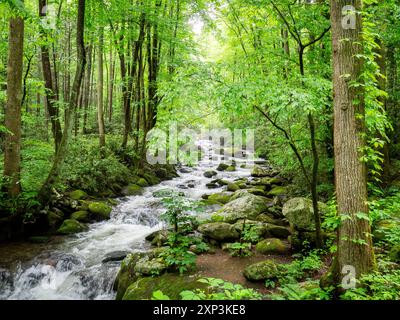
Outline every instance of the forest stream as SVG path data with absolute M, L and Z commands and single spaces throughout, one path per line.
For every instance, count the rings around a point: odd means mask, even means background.
M 119 255 L 124 256 L 128 252 L 149 250 L 150 245 L 146 243 L 145 237 L 151 233 L 162 228 L 163 224 L 158 217 L 164 210 L 160 199 L 153 196 L 153 192 L 165 189 L 172 189 L 183 193 L 190 199 L 199 200 L 203 194 L 221 191 L 222 187 L 211 192 L 205 185 L 211 181 L 204 176 L 204 172 L 210 169 L 214 169 L 223 156 L 217 154 L 211 142 L 207 140 L 200 140 L 198 144 L 204 152 L 204 158 L 194 167 L 182 166 L 179 171 L 179 177 L 169 181 L 165 181 L 158 185 L 146 188 L 142 195 L 122 198 L 118 199 L 119 204 L 113 209 L 110 220 L 90 225 L 89 231 L 60 239 L 56 238 L 42 250 L 37 250 L 37 246 L 42 245 L 28 243 L 6 246 L 0 249 L 0 266 L 7 268 L 0 270 L 1 281 L 0 292 L 0 299 L 57 300 L 64 299 L 83 300 L 92 299 L 112 300 L 116 297 L 112 287 L 120 265 L 119 261 L 104 262 L 105 258 Z M 250 176 L 251 168 L 238 168 L 235 172 L 219 172 L 217 178 L 231 180 Z M 207 214 L 216 210 L 212 206 L 202 214 Z M 239 164 L 243 159 L 232 158 Z M 9 258 L 9 263 L 2 261 Z M 257 162 L 263 162 L 259 158 Z

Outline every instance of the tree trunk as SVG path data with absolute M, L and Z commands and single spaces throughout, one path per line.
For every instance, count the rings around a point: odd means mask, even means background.
M 371 235 L 371 230 L 369 222 L 366 218 L 368 211 L 367 184 L 366 165 L 360 159 L 362 155 L 361 151 L 365 144 L 365 119 L 364 94 L 362 86 L 352 86 L 353 82 L 359 81 L 362 70 L 362 59 L 355 57 L 363 52 L 362 44 L 362 23 L 360 13 L 362 6 L 361 0 L 331 0 L 331 12 L 333 47 L 333 67 L 334 73 L 333 77 L 334 91 L 334 135 L 335 157 L 335 178 L 338 216 L 342 219 L 338 231 L 338 242 L 337 255 L 334 279 L 337 284 L 341 285 L 341 272 L 345 272 L 347 266 L 354 268 L 356 278 L 373 270 L 375 263 Z M 355 29 L 347 29 L 342 26 L 343 15 L 341 10 L 348 5 L 352 6 L 357 10 Z
M 97 93 L 97 111 L 98 119 L 99 141 L 100 153 L 101 157 L 104 157 L 104 150 L 106 142 L 105 139 L 104 111 L 103 90 L 104 81 L 103 68 L 103 56 L 104 36 L 103 29 L 100 30 L 98 49 L 97 56 L 98 60 L 98 64 Z
M 85 66 L 86 62 L 84 42 L 85 7 L 85 0 L 78 0 L 78 6 L 77 29 L 76 35 L 77 49 L 77 62 L 76 71 L 69 101 L 66 110 L 65 122 L 62 139 L 57 153 L 54 159 L 53 164 L 48 176 L 39 193 L 39 199 L 43 204 L 48 203 L 51 197 L 51 190 L 54 184 L 58 179 L 63 164 L 67 153 L 69 138 L 71 133 L 73 120 L 73 113 L 78 103 L 78 99 L 82 81 Z
M 5 126 L 9 131 L 6 135 L 5 139 L 4 162 L 4 175 L 7 179 L 5 183 L 5 190 L 11 198 L 15 198 L 20 194 L 21 190 L 20 178 L 21 162 L 21 111 L 22 87 L 23 65 L 24 22 L 23 17 L 12 17 L 9 23 L 9 42 L 8 55 L 7 78 L 7 100 L 5 114 Z

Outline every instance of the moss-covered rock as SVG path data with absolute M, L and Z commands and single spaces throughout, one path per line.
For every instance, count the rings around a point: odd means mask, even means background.
M 272 260 L 267 260 L 261 262 L 250 265 L 243 270 L 243 274 L 247 280 L 252 281 L 261 281 L 269 279 L 276 279 L 279 275 L 281 271 L 281 268 Z
M 207 200 L 216 204 L 220 203 L 221 204 L 225 204 L 229 202 L 231 197 L 231 194 L 224 192 L 220 192 L 222 193 L 216 193 L 209 196 Z
M 256 247 L 256 251 L 262 254 L 284 254 L 288 253 L 288 247 L 280 240 L 276 238 L 268 238 L 270 239 L 265 239 L 258 243 L 257 243 Z
M 134 268 L 134 271 L 139 274 L 145 276 L 150 276 L 159 275 L 166 271 L 167 267 L 167 266 L 163 260 L 163 259 L 159 258 L 151 259 L 147 256 L 146 256 L 137 261 L 137 262 Z
M 203 175 L 207 178 L 211 178 L 217 175 L 217 172 L 213 170 L 207 170 L 209 171 L 205 171 Z
M 73 191 L 69 193 L 69 197 L 74 200 L 80 200 L 84 199 L 88 197 L 87 193 L 81 190 L 77 190 Z
M 171 299 L 179 301 L 181 292 L 187 290 L 205 289 L 207 285 L 198 281 L 198 277 L 194 276 L 171 274 L 166 273 L 158 277 L 146 277 L 140 278 L 135 282 L 129 286 L 124 295 L 122 300 L 147 300 L 151 299 L 154 291 L 161 291 Z
M 229 183 L 227 186 L 227 190 L 233 192 L 238 191 L 240 189 L 239 186 L 235 183 Z
M 278 186 L 273 188 L 268 192 L 269 197 L 270 196 L 278 196 L 287 194 L 287 189 L 286 187 Z
M 47 217 L 47 222 L 50 228 L 51 229 L 55 230 L 56 229 L 62 224 L 63 220 L 63 215 L 50 211 L 47 213 L 46 219 Z
M 229 172 L 233 172 L 236 171 L 236 167 L 234 166 L 229 166 L 225 171 Z
M 149 184 L 144 178 L 140 178 L 136 183 L 136 185 L 140 186 L 141 187 L 148 187 L 149 185 Z
M 252 168 L 251 176 L 256 177 L 267 177 L 269 174 L 269 172 L 261 167 L 257 165 L 254 165 L 253 170 Z
M 259 188 L 250 188 L 252 189 L 248 189 L 247 192 L 254 195 L 258 196 L 267 197 L 267 193 L 261 189 Z
M 283 183 L 282 179 L 276 177 L 272 178 L 268 177 L 264 177 L 259 180 L 259 184 L 267 186 L 276 185 L 281 185 Z
M 271 236 L 282 239 L 287 239 L 291 234 L 290 230 L 288 228 L 281 226 L 274 225 L 272 224 L 268 224 L 266 228 L 266 229 Z
M 152 186 L 161 183 L 161 181 L 158 177 L 153 174 L 148 173 L 144 173 L 142 176 L 148 183 L 148 184 Z
M 264 213 L 257 216 L 256 220 L 259 221 L 270 224 L 274 225 L 283 226 L 288 226 L 288 224 L 286 220 L 282 219 L 277 219 L 272 213 L 268 212 L 269 213 Z M 268 209 L 271 210 L 271 208 Z
M 28 240 L 31 243 L 39 244 L 48 243 L 50 240 L 50 238 L 45 236 L 31 236 L 33 237 L 29 237 Z
M 66 235 L 73 234 L 81 232 L 89 230 L 87 229 L 89 228 L 85 225 L 75 220 L 70 219 L 66 219 L 68 220 L 65 220 L 57 231 L 58 234 Z
M 248 196 L 250 194 L 246 191 L 248 190 L 237 190 L 236 193 L 235 191 L 231 197 L 230 201 L 232 201 L 238 199 L 242 197 Z
M 153 192 L 153 197 L 158 198 L 167 198 L 172 197 L 176 195 L 176 191 L 172 190 L 174 189 L 165 188 L 165 189 L 158 190 Z M 179 192 L 178 195 L 182 196 L 186 195 L 182 192 Z
M 224 171 L 230 166 L 224 163 L 220 163 L 217 168 L 216 170 L 219 171 Z
M 135 184 L 127 186 L 123 189 L 122 194 L 126 196 L 134 196 L 141 195 L 143 192 L 143 188 L 136 184 Z
M 138 275 L 136 273 L 134 269 L 136 264 L 139 260 L 147 255 L 147 253 L 142 253 L 138 252 L 138 253 L 129 254 L 122 262 L 115 281 L 113 289 L 117 292 L 116 300 L 121 300 L 124 295 L 127 288 L 138 279 Z
M 198 231 L 199 232 L 203 234 L 209 238 L 222 242 L 226 242 L 239 239 L 240 235 L 236 230 L 233 225 L 227 223 L 221 222 L 212 222 L 214 223 L 209 223 L 203 224 L 199 226 Z
M 258 215 L 267 210 L 267 201 L 262 197 L 256 196 L 251 194 L 247 194 L 246 196 L 241 197 L 229 202 L 222 208 L 217 212 L 218 215 L 224 217 L 225 222 L 233 223 L 240 219 L 247 219 L 254 220 Z
M 105 204 L 100 202 L 93 202 L 89 204 L 88 209 L 94 218 L 98 220 L 105 220 L 110 219 L 110 215 L 112 211 L 112 208 Z
M 76 211 L 78 212 L 74 212 L 71 216 L 71 219 L 81 222 L 89 222 L 90 220 L 90 216 L 88 211 Z

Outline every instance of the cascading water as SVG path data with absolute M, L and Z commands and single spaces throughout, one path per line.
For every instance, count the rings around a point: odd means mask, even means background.
M 44 299 L 48 300 L 57 299 L 101 299 L 112 300 L 116 296 L 112 290 L 113 283 L 119 268 L 120 262 L 102 262 L 109 253 L 120 251 L 124 252 L 143 251 L 149 248 L 145 241 L 145 236 L 163 227 L 158 217 L 163 211 L 161 199 L 153 196 L 153 192 L 167 188 L 186 193 L 186 197 L 197 200 L 203 195 L 221 191 L 222 187 L 211 191 L 205 185 L 211 181 L 203 176 L 204 172 L 215 167 L 222 160 L 222 156 L 216 153 L 212 143 L 207 140 L 202 140 L 197 143 L 206 154 L 196 167 L 183 167 L 180 173 L 180 177 L 146 189 L 142 195 L 122 198 L 112 212 L 110 220 L 90 225 L 89 231 L 64 238 L 61 243 L 47 245 L 46 249 L 32 259 L 19 263 L 11 268 L 4 269 L 0 268 L 0 299 L 26 299 L 31 300 Z M 236 172 L 219 172 L 217 178 L 231 180 L 242 177 L 247 177 L 251 174 L 249 169 L 241 169 L 238 164 Z

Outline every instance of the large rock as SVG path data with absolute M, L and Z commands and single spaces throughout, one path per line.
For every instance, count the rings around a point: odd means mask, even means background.
M 71 199 L 75 200 L 79 200 L 87 198 L 87 193 L 81 190 L 77 190 L 70 192 L 70 194 L 69 195 Z
M 106 254 L 102 261 L 102 263 L 113 262 L 121 261 L 125 259 L 129 253 L 130 252 L 124 251 L 113 251 L 115 252 L 110 252 Z
M 268 238 L 270 239 L 265 239 L 260 242 L 256 245 L 256 251 L 262 254 L 284 254 L 288 253 L 289 249 L 281 240 L 274 238 Z
M 267 202 L 264 197 L 256 196 L 251 194 L 247 194 L 247 195 L 239 198 L 228 203 L 214 215 L 220 217 L 224 221 L 229 223 L 233 223 L 240 219 L 249 219 L 254 220 L 260 214 L 264 212 L 268 209 Z
M 134 271 L 140 275 L 149 276 L 159 275 L 165 271 L 166 271 L 167 267 L 167 266 L 163 260 L 159 258 L 155 259 L 151 259 L 148 257 L 144 257 L 137 261 L 137 262 L 134 268 Z
M 70 219 L 66 219 L 68 220 L 65 220 L 57 231 L 58 234 L 66 235 L 73 234 L 81 232 L 89 230 L 87 229 L 89 228 L 85 225 L 75 220 Z
M 177 300 L 181 298 L 180 293 L 186 290 L 194 291 L 197 289 L 206 289 L 207 285 L 199 282 L 197 276 L 170 274 L 168 273 L 158 277 L 146 277 L 140 278 L 129 286 L 124 295 L 122 300 L 151 300 L 154 291 L 161 291 L 171 299 L 173 300 Z
M 217 175 L 217 172 L 212 170 L 209 170 L 204 172 L 204 176 L 207 178 L 211 178 Z
M 224 163 L 220 163 L 216 170 L 219 171 L 224 171 L 230 166 Z
M 253 170 L 252 168 L 251 176 L 256 177 L 267 177 L 269 174 L 269 172 L 261 167 L 257 165 L 254 165 Z
M 267 260 L 261 262 L 250 265 L 243 270 L 243 274 L 247 280 L 252 281 L 261 281 L 269 279 L 276 279 L 279 275 L 281 271 L 281 268 L 272 260 Z
M 207 200 L 209 200 L 209 203 L 211 203 L 215 202 L 216 204 L 220 203 L 221 204 L 226 204 L 230 201 L 231 195 L 231 194 L 224 192 L 220 192 L 222 193 L 218 193 L 210 195 Z
M 226 242 L 239 239 L 240 235 L 238 231 L 235 229 L 233 225 L 227 223 L 219 222 L 215 222 L 213 223 L 209 223 L 200 225 L 197 231 L 203 234 L 209 238 L 222 242 Z
M 141 195 L 143 192 L 143 188 L 136 184 L 132 184 L 134 185 L 130 185 L 124 188 L 123 187 L 122 193 L 123 195 L 128 196 L 132 196 Z
M 78 212 L 74 212 L 71 216 L 71 219 L 81 222 L 90 222 L 89 212 L 85 211 L 76 211 Z
M 287 194 L 287 189 L 286 187 L 278 186 L 271 189 L 268 193 L 269 196 L 278 196 Z
M 233 192 L 238 191 L 240 189 L 239 186 L 235 183 L 229 183 L 227 187 L 227 190 Z
M 290 224 L 295 230 L 304 231 L 314 231 L 315 229 L 314 212 L 312 202 L 310 199 L 304 198 L 298 197 L 300 198 L 294 198 L 286 202 L 283 207 L 282 213 L 286 217 Z M 326 211 L 326 205 L 322 203 L 319 203 L 319 208 L 321 212 Z
M 287 239 L 291 234 L 291 233 L 288 228 L 281 226 L 271 224 L 267 224 L 266 230 L 271 236 L 282 239 Z
M 110 215 L 112 211 L 112 208 L 105 204 L 100 202 L 93 202 L 89 204 L 88 208 L 94 218 L 98 220 L 106 220 L 110 219 Z

